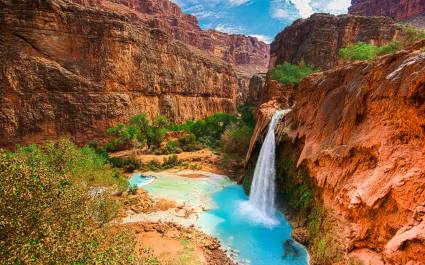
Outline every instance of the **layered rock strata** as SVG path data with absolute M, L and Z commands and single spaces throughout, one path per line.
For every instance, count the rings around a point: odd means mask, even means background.
M 333 217 L 334 225 L 340 230 L 327 232 L 336 237 L 336 242 L 345 253 L 342 259 L 350 258 L 378 264 L 421 264 L 425 259 L 425 78 L 425 40 L 395 54 L 382 57 L 373 62 L 359 62 L 311 75 L 296 86 L 287 88 L 281 86 L 281 92 L 272 94 L 264 100 L 258 111 L 258 120 L 256 132 L 252 140 L 251 150 L 273 112 L 279 108 L 292 105 L 292 113 L 281 123 L 290 141 L 298 144 L 300 154 L 296 161 L 298 166 L 303 166 L 307 169 L 321 196 L 321 201 L 327 213 Z
M 236 110 L 237 88 L 237 76 L 229 64 L 202 51 L 174 40 L 162 31 L 145 27 L 118 13 L 59 0 L 21 1 L 0 0 L 0 7 L 0 117 L 0 146 L 13 146 L 17 143 L 33 143 L 66 135 L 81 143 L 93 138 L 104 136 L 106 128 L 126 120 L 132 115 L 145 112 L 150 118 L 163 113 L 176 122 L 204 117 L 216 112 L 232 112 Z
M 303 62 L 319 68 L 323 70 L 330 69 L 341 63 L 338 56 L 339 49 L 346 47 L 351 43 L 362 42 L 371 43 L 377 45 L 382 45 L 398 37 L 400 30 L 398 26 L 389 18 L 381 17 L 365 17 L 346 15 L 337 16 L 326 14 L 315 14 L 307 19 L 300 19 L 296 21 L 290 26 L 278 34 L 271 46 L 271 55 L 269 69 L 271 69 L 282 62 L 297 63 Z
M 397 1 L 391 0 L 352 0 L 349 9 L 350 14 L 365 16 L 385 16 L 390 17 L 398 21 L 403 20 L 409 19 L 425 14 L 425 0 L 401 0 Z

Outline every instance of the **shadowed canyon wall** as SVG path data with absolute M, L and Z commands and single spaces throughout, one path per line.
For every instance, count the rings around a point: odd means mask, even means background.
M 311 75 L 295 86 L 285 86 L 269 80 L 260 106 L 257 111 L 257 125 L 251 144 L 251 151 L 273 113 L 279 108 L 292 106 L 292 112 L 282 121 L 278 131 L 285 132 L 286 140 L 281 144 L 282 150 L 293 149 L 298 150 L 294 161 L 296 166 L 306 168 L 328 217 L 332 219 L 332 230 L 326 231 L 329 240 L 325 242 L 324 250 L 331 244 L 341 251 L 340 260 L 356 259 L 364 264 L 421 264 L 425 259 L 425 73 L 425 40 L 411 46 L 395 54 L 381 57 L 372 62 L 356 62 Z M 303 189 L 305 184 L 300 177 L 293 185 Z M 292 39 L 277 39 L 278 43 L 272 44 L 272 50 L 285 40 L 291 43 Z M 332 264 L 332 262 L 315 263 L 313 252 L 313 264 Z M 299 209 L 293 209 L 293 213 L 297 215 Z M 286 55 L 275 59 L 283 60 Z M 294 56 L 304 56 L 295 52 Z
M 298 20 L 278 34 L 271 46 L 271 55 L 269 67 L 271 69 L 282 62 L 297 63 L 303 62 L 307 64 L 315 66 L 321 69 L 329 69 L 339 64 L 338 53 L 339 49 L 347 46 L 351 43 L 360 42 L 366 42 L 381 45 L 396 38 L 399 33 L 399 29 L 390 18 L 378 17 L 365 17 L 345 15 L 336 16 L 328 14 L 313 14 L 310 18 Z
M 352 0 L 349 9 L 349 13 L 354 15 L 369 16 L 385 16 L 390 17 L 398 21 L 403 20 L 409 19 L 417 16 L 425 14 L 425 0 L 363 0 Z
M 12 146 L 17 143 L 39 142 L 46 139 L 56 138 L 62 135 L 68 135 L 78 142 L 85 142 L 94 137 L 103 137 L 107 128 L 143 111 L 150 117 L 162 114 L 177 122 L 189 119 L 197 119 L 216 112 L 232 112 L 236 110 L 237 90 L 237 76 L 229 64 L 201 50 L 178 42 L 161 30 L 149 28 L 133 23 L 131 19 L 116 12 L 83 6 L 61 0 L 19 1 L 0 0 L 0 7 L 0 107 L 0 146 Z

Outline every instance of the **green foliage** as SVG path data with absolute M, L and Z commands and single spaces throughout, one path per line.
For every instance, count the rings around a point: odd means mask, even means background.
M 401 47 L 401 43 L 397 41 L 392 41 L 387 44 L 382 46 L 377 49 L 377 55 L 383 55 L 392 54 L 399 50 Z
M 181 147 L 180 149 L 180 144 L 178 142 L 174 141 L 169 141 L 163 149 L 163 154 L 177 154 L 182 152 L 183 151 Z
M 195 135 L 191 133 L 188 134 L 178 139 L 178 143 L 182 150 L 187 152 L 188 151 L 194 151 L 201 150 L 203 147 L 203 145 L 197 140 Z
M 246 125 L 232 124 L 226 130 L 221 137 L 222 149 L 223 152 L 229 154 L 237 155 L 242 158 L 246 153 L 249 145 L 253 130 Z
M 128 190 L 128 194 L 132 195 L 136 195 L 137 193 L 138 188 L 137 187 L 136 185 L 129 185 Z
M 257 108 L 255 105 L 245 105 L 240 107 L 239 106 L 240 119 L 241 123 L 247 126 L 251 129 L 254 130 L 256 123 L 255 112 Z
M 352 61 L 359 60 L 372 60 L 376 57 L 378 52 L 378 48 L 375 45 L 361 42 L 357 42 L 359 43 L 354 43 L 349 45 L 348 47 L 340 49 L 339 51 L 339 55 L 344 59 Z
M 132 235 L 125 232 L 114 233 L 106 224 L 115 214 L 116 205 L 106 197 L 101 195 L 91 196 L 88 188 L 94 185 L 105 187 L 120 185 L 115 173 L 106 163 L 104 157 L 97 155 L 95 151 L 88 147 L 80 149 L 67 140 L 62 140 L 56 143 L 51 142 L 41 147 L 33 145 L 25 147 L 19 147 L 15 154 L 0 149 L 0 264 L 133 264 L 137 263 L 133 253 L 135 244 Z
M 171 155 L 164 159 L 164 160 L 161 166 L 162 169 L 170 169 L 175 167 L 180 166 L 182 165 L 182 161 L 180 161 L 176 155 Z
M 129 173 L 133 172 L 141 167 L 142 165 L 137 159 L 131 158 L 111 157 L 113 158 L 109 158 L 109 162 L 113 167 L 120 168 L 124 169 L 125 172 Z
M 422 29 L 406 26 L 403 28 L 403 32 L 406 34 L 405 39 L 407 43 L 411 43 L 420 40 L 425 39 L 425 31 Z
M 147 135 L 147 143 L 149 148 L 159 148 L 160 145 L 164 138 L 164 137 L 168 130 L 167 128 L 169 127 L 169 122 L 166 117 L 161 115 L 155 118 L 151 126 L 148 126 Z
M 317 70 L 314 67 L 303 64 L 305 63 L 295 64 L 291 64 L 287 62 L 283 62 L 285 63 L 278 65 L 272 70 L 271 74 L 273 79 L 278 81 L 284 84 L 297 84 L 303 79 Z

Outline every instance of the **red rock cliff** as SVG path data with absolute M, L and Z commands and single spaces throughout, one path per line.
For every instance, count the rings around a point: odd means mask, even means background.
M 278 34 L 271 46 L 271 56 L 269 68 L 271 68 L 286 61 L 292 63 L 298 63 L 303 61 L 307 64 L 313 65 L 322 69 L 330 69 L 338 64 L 338 53 L 339 49 L 347 46 L 351 43 L 360 42 L 366 42 L 381 45 L 397 37 L 399 30 L 391 19 L 382 17 L 363 17 L 347 15 L 336 16 L 327 14 L 315 14 L 307 19 L 300 19 L 296 21 L 290 26 Z
M 189 14 L 184 14 L 177 5 L 168 0 L 76 0 L 72 0 L 75 2 L 83 3 L 126 14 L 150 27 L 158 28 L 168 33 L 178 40 L 206 51 L 238 67 L 238 70 L 252 74 L 266 71 L 269 60 L 269 46 L 253 37 L 241 35 L 233 35 L 220 32 L 213 30 L 204 31 L 199 26 L 197 18 Z
M 425 0 L 364 0 L 352 0 L 351 5 L 349 9 L 350 14 L 365 16 L 387 16 L 392 18 L 396 20 L 404 20 L 412 18 L 421 15 L 425 15 Z
M 271 115 L 280 106 L 287 106 L 289 97 L 293 106 L 292 112 L 282 124 L 290 140 L 298 144 L 301 151 L 297 165 L 304 165 L 320 191 L 322 202 L 329 215 L 333 216 L 333 224 L 338 230 L 328 231 L 334 239 L 332 242 L 340 247 L 347 254 L 340 258 L 354 257 L 366 264 L 421 264 L 425 259 L 425 73 L 425 41 L 406 50 L 380 58 L 373 62 L 359 62 L 309 76 L 296 87 L 282 87 L 267 91 L 270 97 L 265 97 L 258 111 L 259 117 L 255 136 L 257 137 Z
M 231 112 L 235 110 L 237 97 L 237 77 L 231 66 L 225 62 L 191 46 L 187 46 L 173 39 L 162 31 L 141 26 L 127 17 L 111 11 L 85 7 L 62 0 L 18 1 L 0 0 L 0 146 L 11 146 L 17 143 L 38 142 L 45 139 L 51 139 L 63 135 L 68 135 L 78 142 L 84 142 L 94 137 L 103 136 L 106 128 L 142 111 L 152 117 L 159 114 L 164 114 L 175 121 L 200 118 L 216 112 Z

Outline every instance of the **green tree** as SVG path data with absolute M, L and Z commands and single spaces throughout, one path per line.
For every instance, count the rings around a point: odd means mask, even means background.
M 287 62 L 283 62 L 285 63 L 278 65 L 273 69 L 271 73 L 273 79 L 278 81 L 284 84 L 297 84 L 307 76 L 311 74 L 317 70 L 314 67 L 306 65 L 302 62 L 299 64 L 291 64 Z
M 354 43 L 349 45 L 348 47 L 340 49 L 339 51 L 339 55 L 344 59 L 352 61 L 361 60 L 374 60 L 378 53 L 378 47 L 372 44 L 371 44 L 360 42 L 357 43 Z

